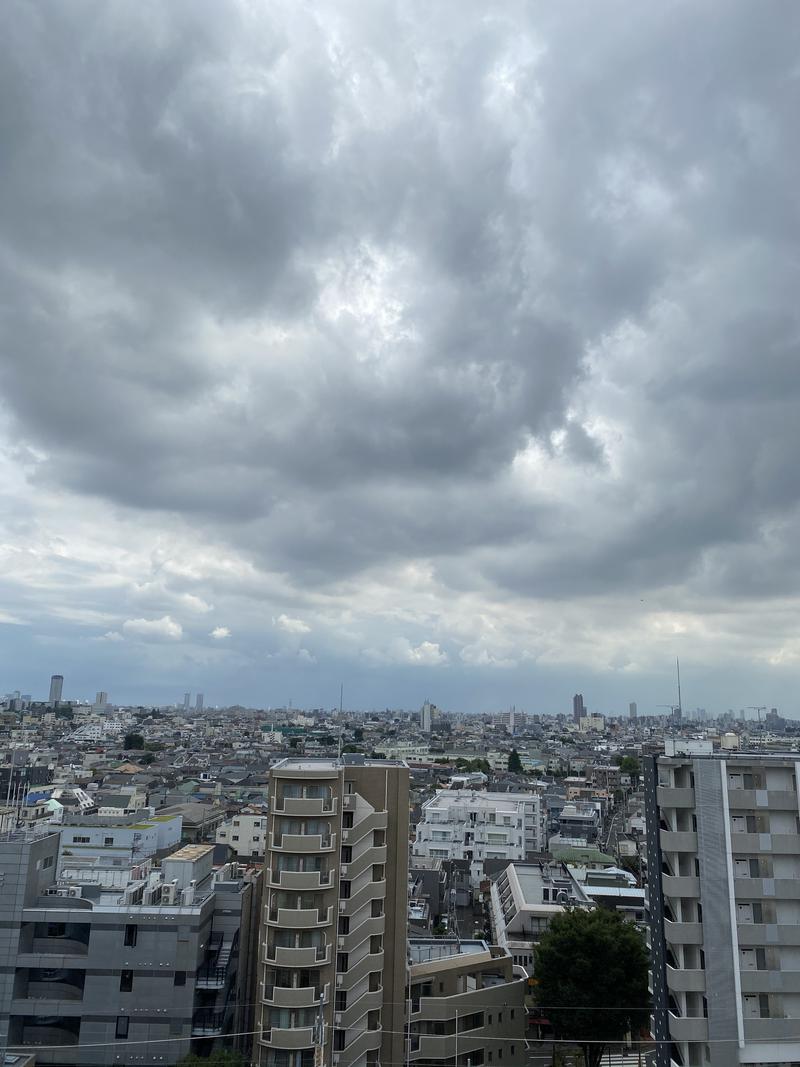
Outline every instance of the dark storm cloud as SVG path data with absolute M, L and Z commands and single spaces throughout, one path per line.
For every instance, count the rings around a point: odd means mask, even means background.
M 183 516 L 302 584 L 321 585 L 365 568 L 426 556 L 456 584 L 555 598 L 700 581 L 741 589 L 742 550 L 762 543 L 765 526 L 793 514 L 798 501 L 797 147 L 797 7 L 704 3 L 578 5 L 539 10 L 512 4 L 497 12 L 461 5 L 248 5 L 215 3 L 4 5 L 1 72 L 0 387 L 16 438 L 38 450 L 32 480 L 129 507 Z M 539 457 L 525 476 L 513 464 L 527 448 Z M 762 565 L 758 589 L 779 586 Z

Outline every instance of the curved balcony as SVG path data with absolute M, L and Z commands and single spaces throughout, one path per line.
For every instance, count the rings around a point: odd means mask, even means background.
M 270 1007 L 295 1008 L 318 1007 L 321 998 L 324 1004 L 329 1001 L 329 983 L 324 985 L 313 985 L 302 987 L 293 987 L 270 985 L 264 987 L 262 1001 Z
M 314 1047 L 314 1027 L 288 1028 L 269 1027 L 262 1030 L 261 1042 L 269 1047 L 294 1050 Z
M 370 917 L 366 919 L 348 933 L 338 937 L 337 944 L 340 950 L 349 952 L 368 938 L 374 935 L 383 935 L 385 931 L 385 915 Z
M 360 981 L 371 973 L 382 971 L 384 963 L 384 952 L 368 953 L 345 972 L 336 975 L 336 989 L 349 990 L 355 987 Z
M 364 887 L 349 898 L 340 901 L 340 913 L 344 915 L 351 915 L 357 912 L 368 902 L 374 899 L 381 899 L 385 898 L 386 892 L 386 884 L 385 880 L 368 882 Z
M 315 817 L 337 814 L 337 800 L 334 796 L 330 798 L 276 798 L 270 801 L 271 810 L 277 814 L 283 814 L 288 816 Z
M 288 890 L 310 891 L 327 889 L 333 885 L 333 877 L 331 872 L 309 871 L 297 871 L 279 870 L 271 867 L 269 883 L 270 887 Z
M 705 980 L 705 971 L 701 969 L 689 969 L 677 968 L 667 965 L 667 986 L 671 991 L 682 992 L 705 992 L 706 987 Z
M 348 1067 L 360 1059 L 369 1051 L 377 1051 L 381 1047 L 383 1031 L 379 1029 L 362 1031 L 343 1051 L 333 1054 L 333 1062 L 336 1067 Z
M 337 835 L 333 833 L 325 835 L 313 834 L 304 834 L 274 833 L 270 832 L 270 850 L 298 854 L 317 854 L 323 852 L 334 852 L 337 846 Z
M 264 910 L 265 920 L 267 925 L 283 928 L 304 929 L 324 927 L 333 923 L 333 905 L 326 908 L 292 909 L 285 908 L 269 909 Z
M 335 1024 L 336 1028 L 349 1029 L 371 1010 L 381 1009 L 383 996 L 383 988 L 374 991 L 368 991 L 363 994 L 343 1011 L 335 1013 Z
M 387 846 L 371 846 L 367 848 L 359 855 L 340 867 L 340 876 L 353 880 L 374 864 L 385 864 L 387 856 Z
M 316 968 L 331 963 L 332 944 L 316 947 L 285 947 L 272 944 L 264 944 L 264 959 L 277 966 L 297 969 Z
M 382 812 L 374 812 L 363 819 L 357 824 L 350 828 L 342 830 L 342 842 L 345 844 L 352 844 L 362 839 L 367 834 L 377 830 L 386 830 L 388 823 L 388 813 L 384 811 Z

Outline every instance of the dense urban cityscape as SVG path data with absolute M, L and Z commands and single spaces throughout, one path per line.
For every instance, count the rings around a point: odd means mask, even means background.
M 580 693 L 564 713 L 534 716 L 514 709 L 482 716 L 445 713 L 427 699 L 417 711 L 207 707 L 200 692 L 161 708 L 117 706 L 101 691 L 92 704 L 67 699 L 62 675 L 52 676 L 47 700 L 14 691 L 0 701 L 0 878 L 5 959 L 0 986 L 0 1040 L 14 1063 L 101 1064 L 255 1063 L 269 1067 L 521 1064 L 596 1062 L 694 1065 L 761 1062 L 771 1048 L 777 1063 L 800 1058 L 800 961 L 798 768 L 800 725 L 772 708 L 749 708 L 712 720 L 701 710 L 640 717 L 635 701 L 619 716 L 596 715 Z M 619 988 L 580 987 L 581 960 L 598 931 L 572 931 L 572 954 L 552 959 L 562 928 L 575 919 L 618 923 L 634 937 L 623 970 L 646 958 L 647 981 L 627 994 L 636 1004 L 618 1004 Z M 572 990 L 572 1003 L 547 1004 L 540 990 L 560 979 Z M 622 1011 L 605 1036 L 595 1018 L 603 1008 Z M 596 966 L 613 969 L 614 961 L 601 955 Z
M 800 137 L 800 0 L 550 0 L 0 0 L 0 1067 L 800 1067 Z

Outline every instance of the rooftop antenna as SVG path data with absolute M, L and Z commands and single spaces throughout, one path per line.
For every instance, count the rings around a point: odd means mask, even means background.
M 680 684 L 680 668 L 679 659 L 680 658 L 676 657 L 677 677 L 677 683 L 678 703 L 677 708 L 679 713 L 682 715 L 681 682 Z

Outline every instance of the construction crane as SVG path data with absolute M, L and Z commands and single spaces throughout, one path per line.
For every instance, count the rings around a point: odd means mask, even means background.
M 758 720 L 760 724 L 762 722 L 761 713 L 762 711 L 767 712 L 767 706 L 747 706 L 746 710 L 756 710 L 758 715 Z

